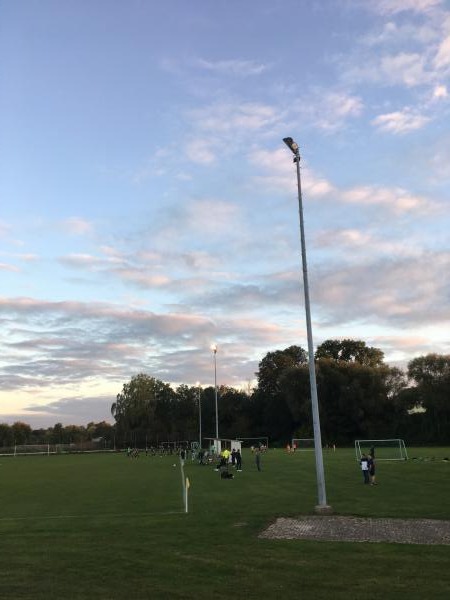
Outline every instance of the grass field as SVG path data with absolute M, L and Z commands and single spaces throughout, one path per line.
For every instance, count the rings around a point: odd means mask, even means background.
M 186 462 L 185 473 L 190 479 L 189 514 L 184 513 L 181 468 L 174 457 L 128 459 L 122 454 L 10 457 L 0 457 L 0 600 L 109 599 L 113 600 L 176 599 L 227 599 L 234 597 L 263 600 L 291 597 L 306 599 L 379 599 L 437 600 L 450 598 L 450 546 L 442 546 L 259 539 L 257 534 L 278 516 L 293 516 L 312 513 L 317 500 L 313 451 L 287 455 L 283 450 L 271 450 L 262 457 L 263 472 L 258 473 L 250 454 L 244 454 L 244 470 L 232 480 L 221 480 L 213 468 Z M 378 487 L 365 486 L 352 449 L 324 453 L 328 500 L 337 514 L 379 517 L 450 519 L 450 464 L 442 459 L 450 456 L 450 448 L 408 449 L 410 456 L 431 459 L 378 463 Z

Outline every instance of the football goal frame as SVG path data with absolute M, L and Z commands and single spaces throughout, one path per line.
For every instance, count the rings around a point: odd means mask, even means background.
M 0 456 L 12 456 L 14 457 L 22 455 L 49 455 L 55 453 L 55 445 L 47 444 L 42 444 L 18 445 L 8 447 L 0 448 Z
M 235 439 L 241 442 L 242 444 L 245 448 L 260 445 L 260 443 L 263 443 L 266 449 L 269 449 L 269 437 L 267 436 L 251 437 L 243 437 L 237 436 Z M 247 443 L 250 443 L 248 447 L 247 444 Z M 251 442 L 255 442 L 254 444 Z
M 315 442 L 314 438 L 293 438 L 291 441 L 291 449 L 295 449 L 295 451 L 315 451 Z
M 361 440 L 355 440 L 355 450 L 356 460 L 360 460 L 363 453 L 370 453 L 373 449 L 375 453 L 374 457 L 375 460 L 386 461 L 408 460 L 408 454 L 404 440 L 399 438 L 391 438 L 393 439 Z

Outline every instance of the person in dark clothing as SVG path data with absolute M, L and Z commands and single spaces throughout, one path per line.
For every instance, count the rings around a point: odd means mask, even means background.
M 373 455 L 369 455 L 368 460 L 368 471 L 370 478 L 370 484 L 373 485 L 377 485 L 376 481 L 375 472 L 375 463 Z
M 360 462 L 361 468 L 363 474 L 363 478 L 364 484 L 369 484 L 370 481 L 369 476 L 369 460 L 366 454 L 362 454 Z
M 255 453 L 255 458 L 256 466 L 258 471 L 261 471 L 261 453 L 259 449 L 257 449 Z
M 242 471 L 242 458 L 240 450 L 238 449 L 236 452 L 236 467 L 237 471 Z

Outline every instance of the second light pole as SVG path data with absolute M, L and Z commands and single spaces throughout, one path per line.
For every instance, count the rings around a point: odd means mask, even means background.
M 198 401 L 199 421 L 199 448 L 201 451 L 202 445 L 202 426 L 201 405 L 201 389 L 200 382 L 196 383 L 198 397 Z
M 217 345 L 214 344 L 211 348 L 214 358 L 214 379 L 215 401 L 215 410 L 216 432 L 215 431 L 216 438 L 216 452 L 218 452 L 219 444 L 219 439 L 218 416 L 218 403 L 217 380 Z

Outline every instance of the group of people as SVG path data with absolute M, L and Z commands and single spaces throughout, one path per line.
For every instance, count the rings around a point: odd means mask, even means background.
M 136 448 L 127 447 L 127 457 L 132 458 L 138 458 L 139 456 L 139 450 Z
M 219 462 L 217 468 L 219 470 L 224 467 L 227 468 L 231 461 L 231 466 L 238 471 L 242 471 L 242 457 L 240 449 L 235 449 L 234 447 L 231 451 L 226 448 L 222 450 L 219 456 Z
M 364 484 L 376 485 L 375 464 L 375 459 L 374 457 L 375 453 L 375 449 L 371 448 L 369 455 L 363 453 L 361 457 L 360 463 L 363 476 L 363 480 Z

